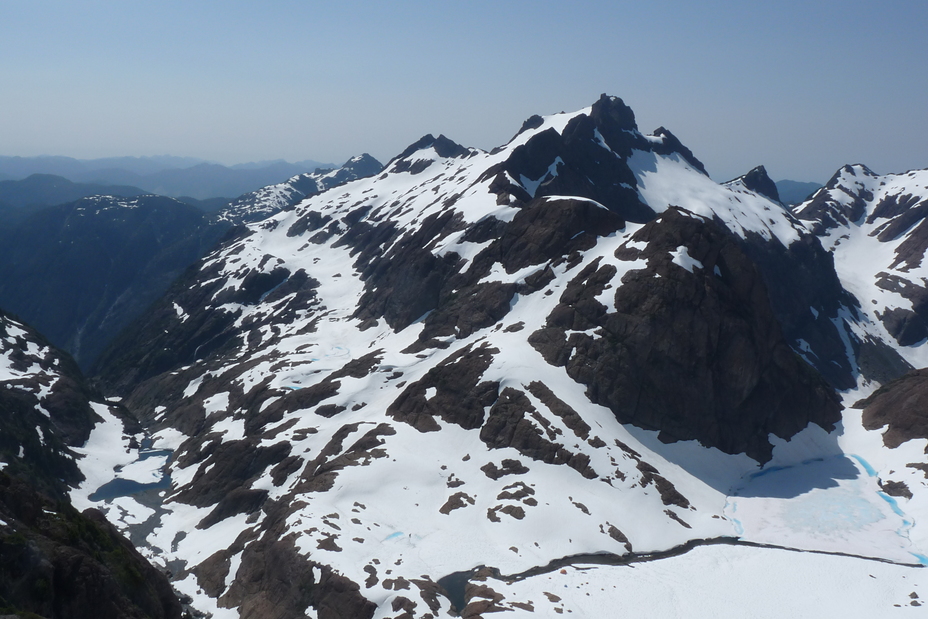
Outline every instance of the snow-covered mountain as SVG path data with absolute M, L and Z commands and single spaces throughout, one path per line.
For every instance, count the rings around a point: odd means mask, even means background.
M 282 183 L 271 185 L 243 195 L 231 202 L 217 214 L 217 219 L 235 224 L 258 221 L 291 207 L 307 197 L 356 179 L 374 175 L 383 170 L 383 165 L 367 153 L 350 159 L 338 169 L 319 168 L 313 172 L 296 175 Z
M 925 367 L 928 363 L 924 343 L 928 334 L 928 264 L 923 264 L 928 241 L 928 170 L 911 171 L 903 174 L 878 175 L 862 165 L 843 166 L 828 183 L 808 200 L 793 209 L 798 217 L 809 222 L 813 230 L 835 257 L 835 266 L 845 288 L 856 296 L 877 333 L 885 339 L 896 341 L 903 356 L 916 367 Z
M 713 182 L 693 154 L 664 128 L 645 136 L 622 100 L 605 96 L 584 111 L 529 119 L 511 142 L 488 153 L 427 135 L 388 163 L 381 174 L 340 185 L 254 223 L 205 258 L 102 357 L 99 384 L 140 418 L 159 454 L 170 452 L 170 485 L 160 495 L 101 496 L 107 472 L 145 461 L 129 442 L 113 451 L 111 424 L 99 424 L 84 447 L 87 480 L 70 492 L 77 507 L 96 506 L 125 529 L 154 563 L 171 567 L 178 588 L 215 617 L 475 617 L 501 610 L 512 616 L 611 616 L 663 604 L 670 586 L 675 602 L 655 616 L 682 614 L 677 604 L 700 605 L 690 616 L 718 616 L 726 595 L 734 607 L 785 595 L 778 582 L 802 584 L 770 617 L 797 609 L 862 616 L 882 615 L 925 594 L 928 530 L 918 527 L 928 493 L 919 478 L 927 439 L 914 437 L 888 450 L 877 426 L 846 406 L 907 371 L 917 355 L 873 330 L 862 296 L 841 278 L 840 257 L 781 203 L 762 168 L 722 186 Z

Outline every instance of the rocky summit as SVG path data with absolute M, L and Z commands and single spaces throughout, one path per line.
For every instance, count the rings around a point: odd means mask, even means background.
M 341 178 L 331 188 L 300 189 L 298 179 L 241 202 L 245 220 L 100 355 L 91 428 L 69 444 L 67 493 L 75 508 L 100 510 L 153 565 L 170 572 L 172 584 L 192 612 L 216 617 L 411 618 L 510 616 L 622 616 L 660 608 L 660 616 L 691 615 L 663 605 L 668 598 L 712 611 L 737 574 L 739 590 L 781 592 L 800 608 L 820 613 L 879 614 L 927 595 L 928 531 L 919 521 L 928 508 L 926 438 L 917 405 L 896 415 L 894 403 L 921 389 L 925 337 L 920 337 L 920 206 L 928 193 L 919 173 L 887 177 L 849 166 L 804 204 L 786 208 L 762 166 L 724 185 L 713 182 L 697 157 L 664 127 L 645 135 L 623 100 L 604 95 L 586 110 L 529 118 L 510 142 L 488 152 L 463 146 L 444 136 L 425 135 L 372 175 Z M 275 196 L 280 197 L 265 214 L 249 207 Z M 13 443 L 2 452 L 12 468 Z

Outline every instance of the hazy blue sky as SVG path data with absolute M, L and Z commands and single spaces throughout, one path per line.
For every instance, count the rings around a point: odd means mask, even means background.
M 523 1 L 417 2 L 174 0 L 0 0 L 0 155 L 61 154 L 80 158 L 165 154 L 201 157 L 229 164 L 264 159 L 341 161 L 364 150 L 385 161 L 426 133 L 442 133 L 463 144 L 489 149 L 508 140 L 528 116 L 586 107 L 603 92 L 619 96 L 635 110 L 641 130 L 649 132 L 663 124 L 692 149 L 718 181 L 734 177 L 762 162 L 773 177 L 824 182 L 841 164 L 862 162 L 882 173 L 928 167 L 928 6 L 924 0 L 838 1 Z

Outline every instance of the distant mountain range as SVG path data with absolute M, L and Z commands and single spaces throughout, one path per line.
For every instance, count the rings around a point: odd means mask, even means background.
M 368 154 L 353 158 L 340 168 L 296 175 L 281 183 L 241 195 L 233 201 L 222 198 L 201 201 L 186 197 L 179 199 L 151 194 L 137 187 L 76 183 L 60 176 L 37 173 L 18 181 L 0 181 L 0 214 L 0 307 L 13 312 L 41 331 L 54 344 L 68 351 L 85 370 L 120 331 L 162 295 L 184 270 L 211 249 L 230 228 L 275 214 L 306 197 L 351 180 L 378 173 L 384 166 Z
M 62 176 L 36 173 L 22 180 L 10 180 L 0 181 L 0 202 L 11 208 L 27 211 L 33 208 L 61 204 L 94 195 L 105 195 L 129 197 L 150 193 L 138 187 L 95 183 L 76 183 Z
M 34 174 L 50 174 L 63 177 L 73 182 L 137 187 L 148 193 L 174 197 L 188 196 L 200 200 L 218 197 L 232 198 L 287 179 L 296 175 L 313 171 L 320 167 L 333 168 L 338 166 L 311 160 L 292 163 L 280 160 L 238 164 L 230 167 L 198 159 L 168 156 L 154 157 L 122 157 L 86 160 L 55 156 L 31 157 L 8 157 L 0 157 L 0 180 L 22 180 Z

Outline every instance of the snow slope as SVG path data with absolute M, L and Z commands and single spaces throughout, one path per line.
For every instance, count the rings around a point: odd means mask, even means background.
M 215 216 L 218 221 L 236 224 L 257 221 L 294 205 L 306 197 L 355 179 L 375 174 L 384 167 L 375 159 L 366 153 L 350 159 L 338 169 L 319 168 L 313 172 L 296 175 L 284 182 L 262 188 L 239 197 L 231 202 Z
M 928 272 L 924 259 L 928 226 L 923 222 L 928 205 L 928 170 L 916 170 L 901 174 L 878 175 L 862 165 L 844 166 L 821 190 L 793 209 L 798 218 L 809 221 L 827 249 L 833 252 L 836 270 L 845 288 L 856 296 L 866 319 L 867 329 L 872 336 L 894 344 L 900 355 L 914 367 L 925 367 L 928 363 L 928 349 L 923 345 L 928 335 L 923 316 Z

